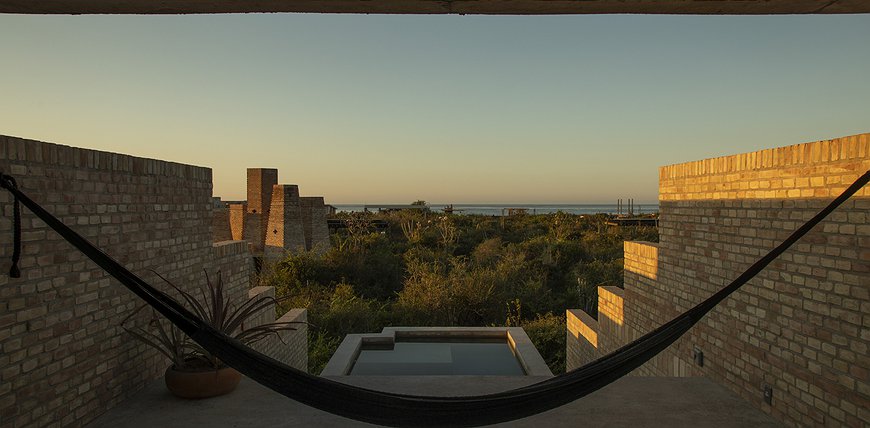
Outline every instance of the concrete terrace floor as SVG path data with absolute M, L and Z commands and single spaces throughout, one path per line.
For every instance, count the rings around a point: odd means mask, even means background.
M 595 393 L 553 410 L 501 425 L 507 427 L 692 427 L 778 427 L 782 425 L 717 384 L 705 378 L 625 377 Z M 205 400 L 182 400 L 171 396 L 160 379 L 93 422 L 87 427 L 132 427 L 362 427 L 371 425 L 332 415 L 298 403 L 272 391 L 248 379 L 243 379 L 237 390 L 228 395 Z M 332 378 L 340 381 L 370 388 L 398 392 L 437 395 L 472 395 L 506 390 L 536 382 L 545 378 L 522 377 L 465 376 L 461 377 L 434 376 L 410 377 L 357 376 Z

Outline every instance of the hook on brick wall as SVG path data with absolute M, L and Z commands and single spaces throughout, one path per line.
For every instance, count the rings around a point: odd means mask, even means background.
M 696 364 L 697 366 L 702 367 L 704 366 L 704 356 L 703 352 L 698 346 L 694 346 L 693 349 L 693 360 Z
M 773 390 L 771 385 L 765 384 L 762 385 L 762 386 L 764 402 L 769 405 L 772 405 Z

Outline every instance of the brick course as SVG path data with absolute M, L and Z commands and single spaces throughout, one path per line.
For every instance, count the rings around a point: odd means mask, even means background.
M 870 333 L 870 228 L 866 219 L 870 208 L 870 190 L 867 186 L 761 273 L 713 311 L 680 340 L 648 364 L 636 370 L 637 374 L 667 376 L 706 375 L 789 425 L 870 426 L 870 380 Z M 814 215 L 870 167 L 870 134 L 853 136 L 665 167 L 660 170 L 660 244 L 627 243 L 623 314 L 625 323 L 618 342 L 623 344 L 658 326 L 720 289 Z M 593 357 L 611 349 L 600 347 L 612 333 L 575 317 L 573 331 L 596 328 L 598 349 L 580 334 L 569 334 L 569 355 L 588 354 L 591 347 L 597 350 Z M 761 388 L 766 384 L 774 388 L 773 405 L 764 404 Z M 704 353 L 704 367 L 697 366 L 692 357 L 696 347 Z M 589 360 L 574 363 L 569 357 L 569 369 Z

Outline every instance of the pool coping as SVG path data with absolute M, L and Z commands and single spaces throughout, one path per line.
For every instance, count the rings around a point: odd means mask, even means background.
M 514 350 L 518 361 L 525 372 L 525 376 L 553 376 L 553 374 L 525 331 L 520 327 L 384 327 L 381 333 L 351 334 L 346 335 L 344 339 L 330 359 L 320 375 L 333 377 L 352 376 L 348 374 L 356 360 L 363 344 L 394 343 L 397 337 L 434 337 L 493 338 L 505 338 Z

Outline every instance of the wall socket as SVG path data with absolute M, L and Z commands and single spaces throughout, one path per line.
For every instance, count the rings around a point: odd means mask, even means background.
M 773 390 L 772 386 L 771 386 L 767 384 L 763 384 L 762 386 L 764 402 L 769 405 L 772 405 Z
M 693 348 L 693 360 L 697 366 L 702 367 L 704 366 L 704 355 L 700 348 L 696 346 L 694 347 Z

